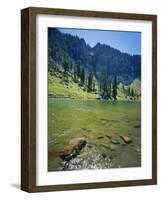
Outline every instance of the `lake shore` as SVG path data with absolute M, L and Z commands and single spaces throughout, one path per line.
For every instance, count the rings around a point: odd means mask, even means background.
M 62 99 L 67 100 L 83 100 L 81 101 L 85 100 L 84 101 L 90 100 L 89 101 L 95 100 L 99 101 L 114 102 L 141 102 L 141 99 L 134 99 L 136 100 L 132 99 L 131 100 L 129 99 L 118 99 L 116 100 L 112 99 L 108 99 L 94 98 L 96 99 L 92 98 L 76 98 L 62 97 L 48 96 L 48 99 L 59 99 L 64 100 Z

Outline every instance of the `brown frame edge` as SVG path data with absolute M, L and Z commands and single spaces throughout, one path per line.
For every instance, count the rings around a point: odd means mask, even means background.
M 31 7 L 21 10 L 21 189 L 28 192 L 34 192 L 57 191 L 67 190 L 90 189 L 100 188 L 115 187 L 132 186 L 143 185 L 153 185 L 157 184 L 157 16 L 155 15 L 138 14 L 126 13 L 118 13 L 108 12 L 92 11 L 74 10 L 60 9 L 46 8 Z M 152 135 L 153 133 L 152 142 L 152 179 L 123 181 L 104 182 L 94 183 L 73 184 L 63 185 L 58 185 L 36 186 L 36 15 L 38 14 L 58 15 L 71 16 L 93 17 L 108 18 L 122 19 L 147 20 L 152 21 Z

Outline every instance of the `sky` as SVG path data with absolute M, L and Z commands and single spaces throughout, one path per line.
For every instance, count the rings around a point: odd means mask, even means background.
M 64 33 L 68 33 L 72 35 L 76 35 L 80 38 L 84 38 L 84 39 L 88 45 L 89 44 L 92 47 L 99 43 L 108 45 L 121 51 L 132 55 L 137 54 L 137 55 L 141 55 L 141 33 L 139 32 L 135 32 L 117 31 L 105 31 L 95 30 L 77 29 L 63 28 L 59 28 L 60 31 Z

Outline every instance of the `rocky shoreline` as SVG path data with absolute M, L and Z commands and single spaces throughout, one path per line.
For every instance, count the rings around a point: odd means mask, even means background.
M 100 140 L 99 145 L 97 145 L 90 143 L 89 142 L 87 138 L 75 138 L 69 141 L 68 145 L 67 145 L 61 150 L 56 153 L 61 159 L 62 160 L 62 164 L 60 169 L 58 170 L 62 171 L 73 170 L 94 169 L 105 169 L 114 167 L 117 155 L 116 151 L 119 147 L 120 148 L 124 147 L 133 143 L 132 139 L 129 136 L 125 135 L 120 135 L 114 136 L 107 135 L 103 136 L 98 136 L 96 140 Z M 49 153 L 49 157 L 51 157 L 51 159 L 54 154 L 55 156 L 54 151 L 50 150 Z M 141 154 L 141 153 L 139 148 L 135 150 L 137 154 Z M 108 144 L 104 141 L 108 140 L 109 142 Z M 118 165 L 118 168 L 122 166 Z

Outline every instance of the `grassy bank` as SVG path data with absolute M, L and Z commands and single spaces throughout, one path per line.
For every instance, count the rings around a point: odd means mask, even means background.
M 80 99 L 94 99 L 98 98 L 98 95 L 93 93 L 88 93 L 86 90 L 85 92 L 83 87 L 79 87 L 78 84 L 71 80 L 73 79 L 69 77 L 68 80 L 68 82 L 64 80 L 62 80 L 62 76 L 61 78 L 60 74 L 55 75 L 51 75 L 49 72 L 48 77 L 48 95 L 49 97 L 62 98 Z
M 79 99 L 85 99 L 83 100 L 92 99 L 100 99 L 99 89 L 98 82 L 95 86 L 97 91 L 93 92 L 88 92 L 87 89 L 87 85 L 85 84 L 82 86 L 79 82 L 75 82 L 72 75 L 70 74 L 65 74 L 61 71 L 53 71 L 48 73 L 48 96 L 54 98 L 60 98 Z M 117 86 L 117 100 L 121 101 L 124 100 L 122 101 L 140 100 L 141 98 L 141 94 L 140 87 L 141 89 L 140 81 L 136 79 L 129 85 L 124 85 L 120 82 Z M 112 98 L 108 100 L 113 100 Z

